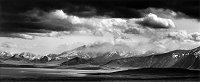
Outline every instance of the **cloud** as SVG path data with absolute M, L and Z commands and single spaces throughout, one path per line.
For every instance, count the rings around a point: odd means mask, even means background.
M 189 37 L 186 31 L 177 31 L 175 32 L 169 32 L 169 33 L 167 37 L 177 40 L 182 40 L 189 39 Z
M 5 43 L 1 43 L 0 47 L 8 49 L 11 48 L 16 48 L 17 46 L 17 45 L 11 42 L 3 42 Z
M 29 25 L 18 29 L 26 31 L 24 33 L 22 32 L 16 33 L 12 33 L 9 36 L 26 39 L 34 39 L 34 36 L 34 35 L 30 35 L 30 33 L 35 33 L 40 32 L 41 36 L 51 37 L 55 37 L 71 34 L 69 33 L 74 33 L 91 34 L 97 36 L 102 36 L 107 33 L 111 33 L 114 36 L 120 38 L 124 37 L 124 34 L 141 34 L 152 31 L 149 28 L 153 29 L 156 28 L 171 28 L 175 27 L 173 23 L 170 19 L 161 18 L 156 16 L 155 14 L 151 14 L 151 13 L 146 16 L 142 18 L 131 18 L 127 19 L 123 18 L 118 18 L 98 17 L 88 17 L 90 18 L 85 17 L 81 17 L 73 15 L 70 15 L 66 13 L 62 10 L 55 10 L 47 12 L 38 9 L 34 9 L 25 13 L 24 13 L 26 17 L 29 17 L 27 21 L 25 23 Z M 35 36 L 37 36 L 40 34 L 36 34 Z
M 21 33 L 14 33 L 7 35 L 12 38 L 18 38 L 30 40 L 33 40 L 35 37 L 32 35 Z
M 175 26 L 172 20 L 170 19 L 168 19 L 157 17 L 157 15 L 151 13 L 149 14 L 143 18 L 140 20 L 142 21 L 138 21 L 138 23 L 144 25 L 144 26 L 148 26 L 154 28 L 175 28 Z
M 28 24 L 27 28 L 20 28 L 24 30 L 28 30 L 27 32 L 23 33 L 19 33 L 15 35 L 17 33 L 13 33 L 12 37 L 16 37 L 26 39 L 34 39 L 34 36 L 53 37 L 57 37 L 72 34 L 77 34 L 75 33 L 82 34 L 88 34 L 96 36 L 103 36 L 108 33 L 112 35 L 116 38 L 122 38 L 127 39 L 129 38 L 128 34 L 134 34 L 141 35 L 145 34 L 149 36 L 158 36 L 159 34 L 160 33 L 156 33 L 163 29 L 172 29 L 176 27 L 171 19 L 163 18 L 152 13 L 147 14 L 145 17 L 139 18 L 118 18 L 100 17 L 94 16 L 96 17 L 82 17 L 69 14 L 64 12 L 64 10 L 54 10 L 47 12 L 38 9 L 34 9 L 24 14 L 28 17 L 29 17 L 27 23 Z M 168 10 L 167 9 L 164 13 L 164 15 L 171 15 L 176 16 L 176 13 L 172 11 Z M 162 10 L 163 12 L 164 10 L 161 9 L 157 11 L 157 13 L 162 14 Z M 156 9 L 155 9 L 151 11 L 156 11 Z M 89 10 L 91 9 L 88 6 Z M 32 24 L 34 25 L 32 27 L 31 23 Z M 37 32 L 42 32 L 40 33 Z
M 57 19 L 55 18 L 60 19 L 64 19 L 68 17 L 68 15 L 67 15 L 62 11 L 64 10 L 56 10 L 55 12 L 51 12 L 48 14 L 47 15 L 48 18 L 52 18 L 50 17 Z
M 31 34 L 27 33 L 11 33 L 1 32 L 0 35 L 0 37 L 4 37 L 13 38 L 19 38 L 24 39 L 31 40 L 35 39 L 35 35 L 33 35 L 30 33 Z M 40 33 L 39 33 L 39 35 L 44 35 Z
M 171 38 L 175 40 L 186 41 L 191 41 L 200 42 L 200 33 L 196 32 L 197 33 L 191 33 L 189 34 L 185 31 L 172 31 L 174 32 L 169 32 L 167 36 L 169 38 Z
M 34 39 L 34 36 L 29 35 L 25 34 L 17 34 L 16 38 L 17 37 L 24 39 L 28 39 L 30 40 Z
M 72 33 L 77 31 L 82 32 L 86 30 L 88 31 L 86 32 L 91 32 L 95 35 L 101 35 L 105 33 L 103 32 L 116 33 L 126 33 L 137 34 L 144 33 L 146 29 L 145 30 L 146 27 L 155 28 L 171 28 L 175 27 L 174 23 L 169 19 L 162 18 L 158 17 L 154 14 L 148 14 L 146 17 L 142 18 L 132 18 L 128 19 L 120 18 L 115 18 L 97 17 L 85 18 L 67 14 L 62 10 L 56 10 L 48 12 L 47 12 L 42 15 L 32 14 L 30 16 L 38 19 L 39 21 L 35 22 L 38 24 L 43 26 L 45 30 L 62 31 L 68 31 Z M 35 12 L 38 13 L 39 11 Z M 145 26 L 145 28 L 143 27 Z
M 64 3 L 62 2 L 65 6 L 55 8 L 50 5 L 49 9 L 44 9 L 39 7 L 32 10 L 24 10 L 25 13 L 3 13 L 1 17 L 0 21 L 4 21 L 0 28 L 0 38 L 8 37 L 15 38 L 21 38 L 19 39 L 10 39 L 13 40 L 19 40 L 20 44 L 28 40 L 31 40 L 31 46 L 39 40 L 40 46 L 37 50 L 33 48 L 33 49 L 29 51 L 36 51 L 40 53 L 47 51 L 51 49 L 51 47 L 53 51 L 56 46 L 50 47 L 49 46 L 58 44 L 62 42 L 65 43 L 74 45 L 76 41 L 81 42 L 86 42 L 91 43 L 97 41 L 96 37 L 101 39 L 97 39 L 114 44 L 125 44 L 131 47 L 131 50 L 135 50 L 136 53 L 141 54 L 152 52 L 166 52 L 172 50 L 185 48 L 193 46 L 200 46 L 196 44 L 198 44 L 200 40 L 199 33 L 189 33 L 182 31 L 176 31 L 177 25 L 172 22 L 178 18 L 187 18 L 187 16 L 180 12 L 162 8 L 153 8 L 153 7 L 141 10 L 139 9 L 130 8 L 118 6 L 108 6 L 102 7 L 102 5 L 98 5 L 101 7 L 95 7 L 88 4 L 84 5 L 76 4 L 78 5 Z M 186 27 L 194 27 L 190 24 L 187 26 L 181 23 L 185 22 L 180 22 L 180 24 Z M 17 6 L 15 7 L 21 7 L 15 10 L 17 11 L 20 10 L 22 6 Z M 36 6 L 30 6 L 31 8 L 26 9 L 31 9 Z M 4 45 L 4 47 L 9 47 L 9 45 Z M 189 9 L 189 12 L 194 12 Z M 131 2 L 130 5 L 134 6 Z M 180 9 L 188 10 L 184 8 Z M 9 7 L 3 7 L 6 8 L 11 8 Z M 44 47 L 43 44 L 46 46 L 48 47 Z M 60 5 L 59 3 L 55 5 Z M 145 8 L 147 7 L 139 6 Z M 15 9 L 10 9 L 14 11 Z M 24 39 L 23 41 L 20 39 Z
M 178 18 L 184 18 L 189 17 L 183 13 L 179 12 L 176 12 L 172 10 L 168 9 L 161 8 L 157 8 L 149 7 L 151 8 L 147 8 L 145 9 L 139 10 L 142 14 L 144 16 L 150 13 L 157 15 L 159 17 L 171 19 Z
M 124 30 L 124 33 L 131 34 L 139 34 L 144 33 L 144 29 L 139 28 L 135 27 L 136 28 L 128 28 Z
M 68 31 L 87 30 L 96 31 L 101 30 L 101 33 L 103 29 L 104 30 L 111 31 L 114 27 L 118 27 L 115 29 L 126 29 L 131 27 L 127 27 L 131 23 L 128 23 L 128 20 L 133 19 L 135 18 L 114 18 L 108 17 L 102 14 L 102 15 L 97 13 L 100 13 L 100 10 L 97 9 L 91 6 L 82 6 L 68 5 L 70 6 L 63 10 L 58 10 L 44 11 L 40 9 L 35 8 L 24 13 L 11 14 L 7 13 L 6 15 L 4 12 L 3 17 L 3 23 L 1 28 L 0 29 L 1 32 L 16 33 L 16 32 L 21 33 L 44 33 L 54 31 Z M 155 21 L 153 25 L 152 23 L 144 23 L 146 24 L 150 24 L 153 29 L 156 25 L 153 27 L 154 24 L 158 24 L 160 24 L 156 27 L 160 26 L 169 27 L 165 24 L 155 23 L 155 22 L 159 22 L 156 20 L 160 18 L 158 17 L 153 19 L 151 19 Z M 133 9 L 133 13 L 130 13 L 131 16 L 136 14 L 137 13 L 138 14 L 142 13 L 135 9 Z M 84 13 L 88 14 L 93 12 L 93 15 L 89 16 L 82 16 L 79 14 Z M 145 20 L 142 22 L 150 22 L 147 20 L 151 20 L 150 16 L 146 16 Z M 108 11 L 102 11 L 104 14 Z M 131 9 L 126 9 L 124 10 L 128 11 Z M 135 24 L 135 21 L 133 21 L 133 24 Z M 110 12 L 113 13 L 113 12 L 111 10 Z M 114 12 L 115 15 L 117 13 L 115 12 Z M 137 19 L 142 19 L 140 18 L 139 18 Z M 142 25 L 139 26 L 142 27 Z M 134 26 L 133 26 L 132 27 L 136 27 Z
M 192 38 L 191 39 L 195 41 L 200 41 L 200 33 L 198 32 L 194 33 L 192 33 L 190 34 Z

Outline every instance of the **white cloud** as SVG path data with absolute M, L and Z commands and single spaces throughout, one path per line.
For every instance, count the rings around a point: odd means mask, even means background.
M 170 31 L 167 37 L 177 40 L 186 41 L 191 40 L 189 41 L 193 41 L 200 42 L 200 33 L 196 32 L 197 33 L 191 33 L 189 34 L 185 31 L 172 31 L 171 33 Z
M 180 12 L 176 12 L 172 10 L 168 9 L 160 8 L 155 8 L 151 7 L 146 9 L 140 10 L 139 11 L 144 15 L 146 15 L 150 13 L 156 14 L 158 17 L 167 18 L 173 19 L 176 18 L 181 18 L 188 17 L 186 15 Z
M 34 39 L 34 36 L 29 35 L 25 34 L 19 34 L 19 38 L 20 37 L 24 39 L 30 39 L 30 40 Z
M 56 10 L 55 12 L 51 12 L 46 16 L 50 17 L 54 17 L 60 19 L 64 19 L 68 17 L 62 10 Z
M 67 35 L 71 33 L 66 31 L 61 32 L 53 31 L 51 33 L 47 33 L 46 36 L 51 37 L 57 37 Z
M 11 42 L 5 42 L 1 43 L 1 46 L 0 47 L 8 49 L 9 48 L 16 48 L 17 46 L 17 45 Z
M 143 20 L 138 22 L 144 25 L 149 26 L 153 28 L 175 28 L 175 25 L 171 19 L 168 19 L 157 17 L 157 15 L 151 13 L 149 14 L 142 19 Z
M 8 35 L 10 36 L 9 37 L 15 38 L 19 38 L 23 39 L 32 40 L 35 38 L 33 35 L 31 35 L 24 33 L 12 33 Z
M 169 32 L 168 37 L 175 39 L 182 40 L 189 39 L 189 37 L 186 31 L 177 31 L 173 32 Z
M 123 19 L 125 18 L 114 18 L 96 17 L 86 18 L 70 15 L 69 15 L 65 13 L 61 10 L 57 10 L 44 14 L 43 16 L 35 17 L 41 20 L 37 22 L 45 25 L 45 29 L 52 29 L 60 31 L 69 31 L 70 33 L 79 32 L 87 33 L 96 35 L 101 36 L 106 32 L 111 33 L 115 35 L 115 33 L 122 34 L 124 33 L 135 34 L 145 33 L 147 31 L 151 31 L 147 28 L 150 27 L 153 29 L 156 28 L 171 28 L 175 27 L 174 22 L 169 19 L 162 18 L 158 17 L 154 14 L 149 13 L 146 17 L 137 19 L 138 18 Z M 147 25 L 145 26 L 142 25 Z
M 198 32 L 194 33 L 192 33 L 190 34 L 192 38 L 191 39 L 195 41 L 200 41 L 200 33 Z

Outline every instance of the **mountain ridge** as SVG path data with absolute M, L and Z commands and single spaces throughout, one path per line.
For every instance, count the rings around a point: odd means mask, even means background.
M 148 68 L 198 68 L 199 70 L 199 66 L 198 64 L 200 63 L 199 61 L 200 51 L 200 47 L 197 47 L 197 48 L 190 50 L 177 50 L 161 54 L 157 54 L 143 57 L 136 57 L 124 58 L 120 59 L 112 60 L 106 64 L 104 65 L 112 67 L 114 66 L 119 67 L 134 67 L 139 68 L 137 67 Z
M 87 47 L 88 46 L 84 45 L 79 48 L 69 51 L 67 51 L 67 56 L 66 53 L 64 51 L 65 55 L 65 56 L 62 55 L 62 53 L 60 54 L 50 54 L 46 56 L 37 56 L 34 54 L 26 52 L 18 54 L 12 54 L 8 52 L 2 51 L 0 57 L 0 61 L 1 63 L 5 63 L 12 60 L 13 61 L 21 62 L 26 64 L 27 63 L 38 64 L 36 63 L 47 64 L 55 64 L 59 66 L 67 66 L 85 64 L 96 65 L 109 67 L 113 68 L 118 67 L 122 67 L 141 68 L 177 68 L 196 69 L 200 69 L 199 65 L 200 63 L 200 47 L 195 48 L 190 50 L 176 50 L 165 53 L 149 55 L 145 56 L 139 56 L 125 57 L 125 58 L 120 55 L 123 52 L 118 51 L 114 51 L 105 53 L 93 58 L 91 57 L 88 58 L 80 56 L 81 55 L 75 55 L 73 54 L 77 52 L 77 50 L 81 50 L 87 48 Z M 84 55 L 86 54 L 83 54 L 79 53 L 79 54 Z M 64 56 L 63 57 L 59 57 L 62 56 Z

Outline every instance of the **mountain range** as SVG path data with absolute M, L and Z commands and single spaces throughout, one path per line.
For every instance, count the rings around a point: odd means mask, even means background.
M 180 68 L 195 69 L 199 69 L 200 57 L 200 47 L 190 50 L 177 50 L 166 53 L 161 54 L 157 54 L 148 56 L 138 57 L 134 57 L 124 58 L 120 59 L 112 60 L 106 64 L 105 64 L 106 66 L 115 67 L 126 67 L 143 68 Z
M 125 46 L 122 46 L 118 45 L 119 48 L 113 48 L 107 51 L 103 50 L 100 52 L 94 49 L 101 49 L 106 46 L 107 47 L 111 45 L 109 44 L 102 44 L 105 46 L 98 46 L 100 45 L 92 46 L 88 46 L 84 45 L 75 49 L 58 54 L 49 54 L 45 56 L 39 56 L 28 52 L 24 52 L 19 54 L 12 54 L 8 52 L 2 51 L 0 53 L 0 62 L 2 66 L 2 64 L 23 65 L 54 65 L 60 67 L 64 66 L 85 65 L 92 65 L 105 67 L 114 68 L 165 68 L 177 68 L 196 69 L 200 69 L 199 65 L 200 63 L 200 47 L 195 48 L 190 50 L 176 50 L 165 53 L 157 53 L 149 55 L 147 55 L 137 56 L 132 55 L 133 53 L 129 53 L 120 49 L 120 48 Z M 128 56 L 126 55 L 131 55 L 133 56 Z

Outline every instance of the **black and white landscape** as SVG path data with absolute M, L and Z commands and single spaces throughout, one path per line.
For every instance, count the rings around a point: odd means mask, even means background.
M 80 81 L 118 81 L 151 80 L 190 81 L 200 81 L 200 34 L 199 1 L 197 0 L 146 0 L 87 0 L 1 0 L 0 5 L 0 81 Z

